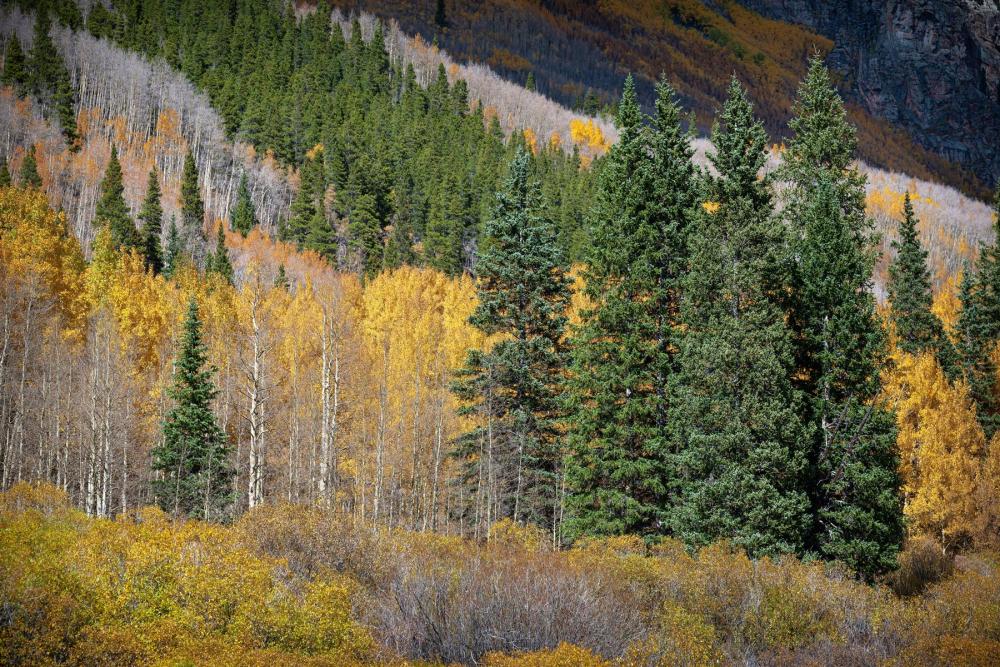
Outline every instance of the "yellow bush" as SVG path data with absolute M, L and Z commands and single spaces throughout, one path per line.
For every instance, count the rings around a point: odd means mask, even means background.
M 518 523 L 508 518 L 505 518 L 493 524 L 490 529 L 489 542 L 497 547 L 536 552 L 544 549 L 550 545 L 551 541 L 545 531 L 535 525 Z
M 611 667 L 610 663 L 595 655 L 586 649 L 567 643 L 562 643 L 553 649 L 508 655 L 499 653 L 490 653 L 484 656 L 483 663 L 484 667 Z
M 655 665 L 663 667 L 708 667 L 724 664 L 724 656 L 717 646 L 717 638 L 714 628 L 703 619 L 680 606 L 672 603 L 667 603 L 662 616 L 660 629 L 655 636 L 632 646 L 622 662 L 626 665 Z

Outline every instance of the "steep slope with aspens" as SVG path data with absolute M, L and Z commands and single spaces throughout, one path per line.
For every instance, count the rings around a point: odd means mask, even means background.
M 426 41 L 435 41 L 459 59 L 486 63 L 506 78 L 525 84 L 530 78 L 540 91 L 567 105 L 592 110 L 616 102 L 625 72 L 635 74 L 641 102 L 652 104 L 652 85 L 661 72 L 665 72 L 705 131 L 720 106 L 729 76 L 734 73 L 745 82 L 772 137 L 777 141 L 783 135 L 797 81 L 801 78 L 809 53 L 842 53 L 836 34 L 787 22 L 797 20 L 795 13 L 776 10 L 772 19 L 745 7 L 779 3 L 685 0 L 645 0 L 626 2 L 487 0 L 475 3 L 447 0 L 442 3 L 415 3 L 392 0 L 334 0 L 339 7 L 367 10 L 385 18 L 395 18 L 407 32 L 420 34 Z M 974 128 L 963 139 L 964 149 L 920 137 L 920 128 L 853 93 L 857 82 L 847 77 L 840 83 L 848 98 L 851 119 L 859 128 L 861 158 L 875 165 L 950 184 L 985 199 L 990 174 L 962 157 L 977 150 L 970 144 L 977 137 L 988 146 L 988 127 Z M 879 33 L 878 24 L 865 28 L 863 20 L 843 10 L 830 15 L 860 29 Z

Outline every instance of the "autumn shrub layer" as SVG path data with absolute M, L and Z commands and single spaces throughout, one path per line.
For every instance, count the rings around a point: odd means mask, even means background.
M 550 551 L 544 536 L 510 523 L 498 526 L 486 544 L 428 533 L 374 530 L 335 513 L 303 506 L 281 505 L 261 507 L 230 526 L 168 521 L 157 509 L 142 509 L 118 520 L 92 519 L 70 508 L 65 494 L 54 487 L 21 484 L 0 495 L 0 661 L 4 664 L 198 664 L 403 664 L 415 660 L 435 664 L 540 665 L 802 665 L 990 665 L 1000 658 L 1000 586 L 996 554 L 966 555 L 944 569 L 926 564 L 941 550 L 923 541 L 901 559 L 911 594 L 900 598 L 887 585 L 865 586 L 835 567 L 791 559 L 754 561 L 720 543 L 692 555 L 674 541 L 650 548 L 634 537 L 590 542 L 568 551 Z M 914 588 L 913 579 L 929 575 L 930 583 Z

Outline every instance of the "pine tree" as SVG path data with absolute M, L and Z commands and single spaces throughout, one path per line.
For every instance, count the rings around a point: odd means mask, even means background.
M 319 161 L 314 159 L 307 159 L 300 171 L 300 182 L 299 189 L 291 205 L 291 216 L 288 222 L 287 229 L 288 240 L 295 242 L 299 248 L 303 247 L 317 213 L 317 200 L 321 197 L 322 187 L 322 171 Z
M 992 356 L 1000 339 L 1000 248 L 1000 207 L 1000 187 L 995 198 L 995 210 L 998 215 L 994 222 L 994 243 L 981 247 L 974 271 L 965 268 L 960 295 L 962 307 L 956 329 L 957 346 L 962 371 L 977 409 L 977 418 L 989 442 L 1000 427 L 1000 399 L 998 395 L 997 370 Z
M 169 228 L 164 261 L 163 275 L 167 278 L 173 278 L 182 260 L 183 250 L 183 244 L 177 227 L 175 218 L 172 216 Z
M 395 269 L 405 265 L 413 264 L 416 258 L 413 250 L 411 229 L 408 218 L 400 216 L 396 220 L 389 235 L 384 254 L 383 265 L 385 269 Z
M 124 191 L 121 166 L 117 156 L 117 149 L 112 146 L 110 159 L 101 185 L 99 198 L 97 202 L 93 224 L 99 228 L 106 227 L 110 232 L 113 245 L 117 248 L 143 250 L 143 241 L 130 215 L 124 199 Z
M 225 246 L 225 226 L 223 222 L 218 225 L 217 239 L 215 251 L 210 257 L 207 264 L 206 271 L 210 273 L 216 273 L 226 280 L 227 283 L 233 284 L 234 278 L 234 270 L 229 257 L 228 252 Z
M 355 199 L 351 210 L 348 228 L 349 234 L 349 246 L 358 254 L 361 273 L 370 277 L 377 273 L 381 267 L 383 253 L 382 240 L 382 230 L 375 210 L 376 206 L 374 197 L 369 194 L 363 194 Z
M 689 137 L 681 131 L 679 111 L 671 88 L 663 82 L 659 86 L 651 134 L 644 129 L 632 78 L 627 78 L 618 112 L 619 141 L 610 151 L 603 168 L 590 223 L 592 231 L 586 274 L 586 294 L 595 307 L 583 315 L 584 321 L 574 340 L 572 395 L 569 535 L 637 533 L 648 536 L 663 535 L 675 475 L 670 466 L 667 383 L 673 372 L 679 279 L 687 264 L 686 238 L 695 198 L 696 185 Z
M 37 12 L 32 48 L 30 54 L 29 83 L 32 93 L 44 102 L 52 105 L 55 109 L 64 135 L 73 148 L 77 138 L 76 117 L 74 107 L 74 93 L 65 64 L 49 35 L 51 24 L 47 11 L 43 9 Z
M 564 355 L 561 341 L 566 323 L 565 313 L 570 299 L 566 264 L 557 245 L 554 225 L 544 217 L 539 188 L 530 175 L 530 156 L 522 149 L 515 157 L 485 231 L 486 241 L 477 265 L 477 293 L 479 302 L 469 322 L 487 335 L 502 337 L 489 351 L 471 350 L 453 389 L 468 405 L 463 412 L 479 414 L 489 425 L 489 434 L 481 427 L 460 438 L 455 453 L 475 467 L 481 438 L 490 437 L 495 457 L 507 463 L 507 492 L 503 509 L 504 515 L 546 526 L 557 536 L 560 502 L 561 462 L 560 399 L 563 381 Z
M 306 249 L 314 251 L 332 263 L 336 259 L 338 247 L 336 236 L 330 223 L 327 219 L 325 208 L 321 200 L 310 221 L 307 234 L 303 245 Z
M 161 508 L 175 517 L 195 517 L 207 520 L 218 520 L 223 518 L 233 499 L 232 487 L 234 472 L 229 461 L 230 452 L 226 436 L 218 424 L 211 405 L 218 392 L 212 381 L 215 370 L 208 362 L 207 350 L 202 340 L 202 327 L 196 302 L 192 297 L 184 324 L 180 351 L 175 363 L 173 381 L 167 393 L 174 404 L 163 423 L 163 441 L 152 451 L 152 468 L 159 474 L 152 484 L 156 499 Z
M 203 236 L 204 214 L 204 206 L 198 182 L 198 170 L 193 155 L 189 150 L 185 157 L 181 183 L 181 214 L 182 225 L 187 233 L 193 233 L 197 236 Z
M 433 199 L 423 240 L 423 254 L 426 264 L 449 275 L 459 275 L 463 269 L 463 239 L 465 228 L 464 210 L 466 210 L 462 185 L 455 174 L 449 173 Z
M 0 167 L 0 187 L 9 187 L 12 183 L 12 179 L 8 164 L 8 160 L 4 158 Z
M 142 225 L 143 249 L 147 268 L 155 274 L 162 273 L 164 266 L 164 262 L 161 241 L 163 212 L 161 202 L 161 194 L 157 169 L 154 166 L 149 173 L 147 189 L 143 204 L 139 214 L 139 219 Z
M 943 325 L 940 320 L 931 310 L 933 299 L 929 269 L 927 265 L 927 253 L 920 244 L 916 218 L 908 191 L 904 198 L 904 218 L 899 227 L 899 239 L 891 244 L 897 255 L 889 268 L 888 288 L 891 314 L 900 348 L 913 355 L 926 351 L 934 352 L 947 376 L 954 381 L 958 371 L 954 348 L 945 334 Z
M 276 276 L 274 280 L 274 286 L 281 289 L 288 290 L 290 285 L 287 276 L 284 264 L 280 264 L 278 268 Z
M 22 162 L 19 174 L 19 179 L 21 187 L 27 187 L 42 188 L 42 180 L 37 169 L 36 154 L 36 150 L 33 144 L 29 149 Z
M 4 60 L 4 69 L 0 80 L 5 85 L 12 87 L 22 95 L 29 84 L 29 72 L 23 50 L 19 39 L 15 34 L 7 41 L 7 48 Z
M 881 386 L 880 372 L 885 356 L 885 335 L 877 314 L 871 283 L 877 252 L 872 221 L 865 214 L 864 176 L 853 167 L 857 137 L 822 62 L 814 57 L 796 100 L 782 176 L 790 183 L 784 214 L 789 231 L 792 263 L 786 307 L 794 341 L 796 364 L 795 382 L 806 397 L 800 411 L 800 421 L 812 426 L 807 484 L 811 500 L 812 522 L 807 548 L 827 558 L 840 559 L 868 578 L 893 567 L 903 533 L 893 415 L 876 402 Z
M 770 181 L 758 177 L 767 160 L 768 136 L 735 76 L 711 139 L 717 152 L 709 158 L 719 174 L 706 184 L 707 201 L 695 220 L 690 237 L 690 271 L 685 277 L 681 315 L 684 331 L 679 350 L 679 370 L 672 394 L 673 425 L 676 430 L 682 476 L 679 506 L 671 518 L 676 534 L 689 544 L 699 546 L 726 538 L 755 556 L 803 552 L 810 525 L 809 500 L 804 486 L 811 429 L 799 420 L 801 397 L 790 382 L 794 368 L 790 335 L 777 297 L 785 265 L 785 227 L 774 217 Z
M 254 207 L 251 199 L 247 176 L 245 171 L 241 177 L 237 193 L 237 199 L 232 216 L 232 228 L 245 237 L 257 224 Z

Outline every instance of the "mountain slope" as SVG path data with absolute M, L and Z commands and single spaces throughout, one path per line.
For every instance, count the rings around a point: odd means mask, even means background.
M 746 5 L 770 17 L 807 26 L 835 41 L 827 62 L 844 76 L 846 94 L 870 113 L 907 129 L 920 144 L 976 172 L 985 182 L 996 182 L 1000 175 L 1000 155 L 995 148 L 1000 132 L 1000 4 L 993 0 L 866 0 L 861 2 L 842 0 L 743 0 Z
M 616 102 L 625 73 L 635 73 L 642 103 L 652 104 L 652 83 L 664 71 L 682 96 L 685 107 L 696 113 L 701 130 L 706 130 L 722 100 L 730 75 L 734 73 L 746 84 L 773 138 L 780 139 L 798 80 L 804 72 L 806 59 L 815 49 L 825 54 L 836 50 L 835 42 L 805 27 L 764 17 L 734 1 L 638 0 L 631 2 L 488 0 L 476 3 L 445 1 L 445 27 L 436 23 L 435 3 L 413 3 L 396 0 L 333 0 L 333 4 L 348 9 L 363 9 L 382 17 L 397 19 L 405 32 L 420 34 L 427 41 L 435 40 L 458 59 L 486 63 L 503 76 L 524 84 L 530 73 L 540 91 L 567 105 L 590 108 Z M 853 122 L 859 127 L 861 157 L 870 163 L 925 179 L 939 180 L 984 198 L 988 192 L 973 174 L 917 143 L 911 135 L 856 103 L 849 107 Z M 852 83 L 844 80 L 845 92 Z

